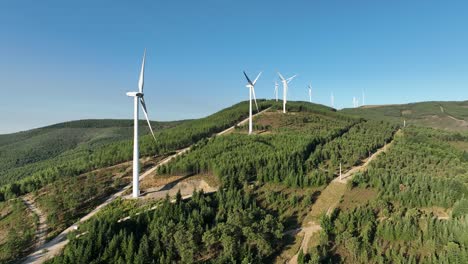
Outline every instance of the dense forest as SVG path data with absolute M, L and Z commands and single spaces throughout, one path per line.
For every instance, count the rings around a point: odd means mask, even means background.
M 247 182 L 251 181 L 284 183 L 292 187 L 321 186 L 331 180 L 336 173 L 340 161 L 345 169 L 356 164 L 390 140 L 397 127 L 385 122 L 370 121 L 366 122 L 337 115 L 333 117 L 333 112 L 329 112 L 326 116 L 319 111 L 313 114 L 305 112 L 297 113 L 284 117 L 280 114 L 266 117 L 276 119 L 279 124 L 265 128 L 271 133 L 264 133 L 247 137 L 242 134 L 238 133 L 203 141 L 197 144 L 190 153 L 180 157 L 175 161 L 160 167 L 158 173 L 163 174 L 195 174 L 213 172 L 227 185 L 231 185 L 234 181 Z
M 350 184 L 349 188 L 376 188 L 379 192 L 378 199 L 363 204 L 351 210 L 345 211 L 338 210 L 329 217 L 324 216 L 321 224 L 323 229 L 319 245 L 304 259 L 310 263 L 343 261 L 349 263 L 363 262 L 384 263 L 464 263 L 468 262 L 468 188 L 468 161 L 465 150 L 457 149 L 453 143 L 468 141 L 468 135 L 450 133 L 424 128 L 409 128 L 396 138 L 390 150 L 371 163 L 368 171 L 357 175 Z M 448 215 L 441 213 L 447 211 Z
M 65 250 L 62 256 L 57 257 L 47 263 L 172 263 L 176 261 L 182 263 L 204 262 L 215 263 L 259 263 L 278 249 L 279 243 L 283 235 L 283 227 L 281 223 L 258 206 L 249 192 L 246 188 L 222 190 L 212 195 L 205 195 L 201 193 L 194 193 L 191 199 L 183 201 L 179 195 L 174 203 L 170 203 L 168 198 L 158 206 L 155 210 L 140 214 L 122 222 L 117 221 L 124 215 L 118 204 L 87 223 L 79 229 L 83 235 L 71 239 L 70 244 Z

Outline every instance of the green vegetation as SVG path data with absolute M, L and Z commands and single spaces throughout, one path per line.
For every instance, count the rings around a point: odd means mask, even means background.
M 423 121 L 437 107 L 441 117 L 466 118 L 465 103 L 426 103 L 407 106 L 389 107 L 376 111 L 364 109 L 337 111 L 328 107 L 302 102 L 288 102 L 288 114 L 280 113 L 281 105 L 271 101 L 259 101 L 260 108 L 269 110 L 254 119 L 255 135 L 246 135 L 246 125 L 236 127 L 226 135 L 208 138 L 247 117 L 248 104 L 243 102 L 205 118 L 189 121 L 158 131 L 156 145 L 150 136 L 142 136 L 141 149 L 143 156 L 151 156 L 142 161 L 147 167 L 174 151 L 192 145 L 191 150 L 158 169 L 159 176 L 216 175 L 221 185 L 218 192 L 209 194 L 195 191 L 191 199 L 182 200 L 180 193 L 172 203 L 170 198 L 155 202 L 118 200 L 69 235 L 70 242 L 62 254 L 47 263 L 194 263 L 269 263 L 291 257 L 292 244 L 299 244 L 291 236 L 310 213 L 311 208 L 318 205 L 315 197 L 333 192 L 337 209 L 328 216 L 320 217 L 322 231 L 315 233 L 307 254 L 299 254 L 298 263 L 468 263 L 468 156 L 468 134 L 451 132 L 413 126 L 407 127 L 397 133 L 402 115 Z M 72 162 L 59 153 L 56 157 L 60 162 L 12 184 L 4 186 L 2 194 L 8 198 L 33 190 L 41 209 L 47 214 L 52 234 L 56 234 L 129 181 L 128 163 L 107 167 L 131 159 L 131 140 L 121 140 L 103 143 Z M 333 181 L 341 189 L 323 188 L 336 176 L 340 162 L 344 171 L 357 164 L 395 137 L 390 148 L 370 163 L 367 170 L 359 173 L 346 185 Z M 353 111 L 367 119 L 344 114 Z M 71 129 L 69 124 L 56 129 Z M 317 213 L 312 220 L 320 219 Z
M 326 143 L 345 133 L 360 120 L 351 118 L 329 111 L 322 111 L 312 112 L 314 105 L 310 104 L 307 112 L 292 112 L 293 109 L 289 109 L 290 113 L 286 115 L 276 113 L 264 115 L 268 120 L 272 118 L 277 119 L 274 125 L 263 126 L 272 133 L 248 136 L 236 133 L 199 142 L 189 153 L 180 157 L 173 162 L 159 168 L 159 174 L 193 174 L 213 172 L 227 185 L 234 185 L 239 183 L 251 181 L 283 183 L 293 187 L 318 186 L 325 183 L 321 178 L 307 172 L 304 162 L 317 145 Z M 263 117 L 259 117 L 258 121 L 261 125 Z
M 88 162 L 93 154 L 103 151 L 113 142 L 127 141 L 132 138 L 133 130 L 133 122 L 129 120 L 81 120 L 79 121 L 67 122 L 33 130 L 0 136 L 0 182 L 0 201 L 4 198 L 8 199 L 37 189 L 59 177 L 78 175 L 94 167 Z M 182 122 L 152 122 L 153 129 L 159 130 L 175 126 Z M 142 128 L 142 135 L 149 131 Z M 147 126 L 142 120 L 140 126 Z
M 31 247 L 34 241 L 35 227 L 35 223 L 37 220 L 33 216 L 28 210 L 21 200 L 17 199 L 16 199 L 0 203 L 0 263 L 5 263 L 16 259 L 22 255 L 24 251 Z
M 90 172 L 76 177 L 68 177 L 60 178 L 53 182 L 47 185 L 39 191 L 37 201 L 39 206 L 47 216 L 47 221 L 49 228 L 48 237 L 53 238 L 63 230 L 91 211 L 113 193 L 117 191 L 126 183 L 130 182 L 128 178 L 123 178 L 131 173 L 125 166 L 119 166 L 113 169 Z
M 132 154 L 132 140 L 123 140 L 107 144 L 92 144 L 64 152 L 60 155 L 55 157 L 14 169 L 9 172 L 2 172 L 0 179 L 4 179 L 4 183 L 9 183 L 0 188 L 0 201 L 36 190 L 48 183 L 62 177 L 75 176 L 99 168 L 105 167 L 129 160 Z M 237 123 L 248 115 L 248 106 L 247 102 L 242 102 L 205 118 L 184 122 L 177 126 L 156 132 L 157 143 L 150 135 L 141 137 L 140 148 L 141 156 L 160 155 L 186 147 L 214 134 Z M 48 144 L 52 141 L 65 136 L 55 135 L 44 142 L 40 141 L 44 148 L 33 144 L 34 149 L 44 149 L 44 153 L 40 155 L 45 157 L 49 154 L 58 152 L 67 148 L 54 145 L 52 149 L 60 149 L 60 151 L 48 150 Z M 79 124 L 61 124 L 55 129 L 72 129 Z M 259 101 L 259 108 L 264 109 L 272 105 L 271 101 Z M 5 150 L 5 157 L 17 155 L 21 152 L 11 154 Z M 26 142 L 21 148 L 29 148 L 30 144 Z M 86 128 L 93 125 L 85 122 L 84 127 Z M 16 158 L 7 158 L 13 162 Z M 35 130 L 27 133 L 36 134 Z M 99 138 L 103 134 L 97 133 Z M 122 123 L 128 124 L 128 120 Z M 18 135 L 19 139 L 24 135 Z M 8 141 L 3 138 L 2 142 Z M 3 146 L 7 149 L 8 145 Z M 73 132 L 79 135 L 79 132 Z
M 61 256 L 55 258 L 47 263 L 149 263 L 153 260 L 159 263 L 171 263 L 175 261 L 183 263 L 191 263 L 199 261 L 214 263 L 240 262 L 245 263 L 259 262 L 277 250 L 283 231 L 282 225 L 272 216 L 256 205 L 254 199 L 247 187 L 239 190 L 231 189 L 226 191 L 222 190 L 213 195 L 206 195 L 196 192 L 190 200 L 183 201 L 179 195 L 173 205 L 167 199 L 153 211 L 146 212 L 122 222 L 117 221 L 122 215 L 118 206 L 104 212 L 80 228 L 82 236 L 72 238 L 69 245 Z
M 167 200 L 153 211 L 136 215 L 124 222 L 118 223 L 118 219 L 124 218 L 127 213 L 118 206 L 84 226 L 79 232 L 83 234 L 77 237 L 73 235 L 70 243 L 63 255 L 51 261 L 57 263 L 66 263 L 75 261 L 90 262 L 144 262 L 150 259 L 165 263 L 173 261 L 188 262 L 198 261 L 215 263 L 236 262 L 270 262 L 290 241 L 284 238 L 284 226 L 289 230 L 295 229 L 307 214 L 320 188 L 303 188 L 310 186 L 320 186 L 330 180 L 335 170 L 326 171 L 327 179 L 314 178 L 317 174 L 312 173 L 306 163 L 317 146 L 325 147 L 339 145 L 341 149 L 355 149 L 352 157 L 366 156 L 368 152 L 384 144 L 385 139 L 390 139 L 396 128 L 386 123 L 370 122 L 345 116 L 325 107 L 304 103 L 292 103 L 287 115 L 277 113 L 275 105 L 265 114 L 255 119 L 266 133 L 246 136 L 244 127 L 239 127 L 231 134 L 201 140 L 186 154 L 181 156 L 165 166 L 160 167 L 159 173 L 176 175 L 213 173 L 219 177 L 222 185 L 216 194 L 208 195 L 197 193 L 193 199 L 185 201 L 177 200 L 173 205 Z M 310 167 L 315 171 L 323 170 L 331 162 L 328 156 L 320 157 L 320 167 Z M 364 148 L 354 148 L 355 143 L 348 145 L 336 139 L 346 137 L 350 142 L 365 141 Z M 329 147 L 330 154 L 337 150 L 333 147 Z M 107 246 L 101 241 L 110 241 Z M 141 252 L 135 248 L 145 248 Z
M 403 124 L 403 120 L 406 120 L 408 126 L 413 126 L 414 125 L 461 132 L 468 130 L 468 101 L 463 101 L 459 102 L 426 102 L 397 105 L 365 106 L 364 107 L 345 109 L 340 111 L 340 112 L 374 120 L 384 120 L 390 122 L 394 122 L 399 124 Z
M 358 263 L 362 262 L 383 263 L 466 263 L 468 259 L 468 213 L 466 196 L 468 196 L 468 161 L 464 157 L 464 152 L 450 145 L 451 140 L 468 140 L 459 134 L 452 134 L 431 129 L 417 128 L 404 129 L 402 135 L 397 136 L 392 147 L 369 165 L 368 171 L 356 175 L 351 183 L 351 187 L 356 186 L 360 188 L 372 187 L 379 191 L 378 199 L 374 199 L 362 205 L 346 211 L 337 210 L 331 217 L 323 217 L 320 244 L 309 254 L 313 262 L 335 262 Z M 451 218 L 441 214 L 435 208 L 441 207 L 453 212 Z

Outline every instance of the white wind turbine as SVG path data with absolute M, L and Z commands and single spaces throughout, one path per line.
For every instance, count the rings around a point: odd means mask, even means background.
M 288 87 L 288 83 L 298 75 L 295 75 L 287 79 L 285 79 L 278 71 L 278 74 L 281 79 L 283 86 L 283 113 L 286 113 L 287 94 Z
M 258 106 L 256 100 L 255 92 L 254 87 L 258 79 L 262 73 L 262 72 L 259 73 L 253 82 L 251 81 L 245 72 L 245 71 L 243 72 L 246 78 L 248 83 L 247 83 L 246 87 L 249 88 L 249 135 L 252 134 L 252 94 L 255 101 L 256 109 L 257 107 L 257 112 L 259 111 Z
M 278 100 L 278 83 L 279 82 L 275 81 L 275 91 L 276 103 Z
M 309 101 L 310 102 L 312 102 L 312 87 L 310 83 L 308 86 Z
M 136 198 L 140 196 L 139 187 L 139 147 L 138 143 L 139 137 L 138 132 L 139 110 L 139 103 L 141 102 L 142 109 L 146 119 L 148 123 L 149 128 L 154 139 L 156 142 L 156 139 L 149 120 L 143 92 L 144 80 L 144 69 L 145 65 L 146 49 L 145 49 L 142 62 L 138 85 L 139 91 L 137 92 L 126 92 L 127 96 L 134 98 L 134 137 L 133 160 L 133 197 Z

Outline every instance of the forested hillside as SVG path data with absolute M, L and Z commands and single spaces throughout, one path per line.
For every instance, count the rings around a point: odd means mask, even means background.
M 113 142 L 131 139 L 133 134 L 133 124 L 132 120 L 80 120 L 53 125 L 28 131 L 4 135 L 0 135 L 0 186 L 12 182 L 19 180 L 37 171 L 54 165 L 63 160 L 71 160 L 87 154 L 94 151 L 99 148 Z M 156 131 L 175 126 L 183 122 L 152 122 L 152 126 Z M 139 130 L 142 135 L 148 134 L 149 130 L 145 128 L 147 122 L 141 121 L 140 125 L 143 129 Z
M 310 256 L 305 257 L 319 262 L 374 263 L 466 263 L 468 259 L 468 200 L 468 161 L 467 150 L 460 146 L 459 142 L 468 142 L 468 134 L 451 133 L 421 128 L 407 128 L 399 135 L 388 152 L 384 153 L 377 160 L 373 161 L 366 172 L 356 175 L 348 188 L 355 189 L 377 189 L 379 198 L 361 202 L 349 210 L 338 209 L 329 217 L 323 217 L 322 222 L 323 230 L 317 247 L 310 251 Z
M 361 109 L 353 109 L 354 114 L 306 102 L 288 102 L 288 113 L 282 114 L 282 105 L 273 101 L 259 100 L 259 108 L 266 111 L 254 118 L 254 135 L 247 135 L 247 124 L 237 126 L 222 135 L 213 136 L 248 116 L 248 104 L 243 102 L 202 119 L 186 121 L 157 131 L 157 143 L 148 135 L 142 137 L 141 146 L 143 170 L 155 165 L 169 153 L 190 146 L 190 150 L 162 166 L 152 176 L 156 180 L 210 176 L 219 178 L 217 192 L 208 194 L 196 190 L 191 198 L 168 197 L 164 200 L 117 200 L 69 235 L 70 242 L 61 255 L 48 263 L 194 263 L 284 263 L 284 251 L 298 252 L 296 234 L 319 196 L 339 173 L 339 164 L 345 171 L 362 164 L 365 159 L 390 142 L 388 149 L 370 162 L 366 170 L 357 173 L 343 188 L 345 194 L 328 216 L 321 216 L 321 228 L 306 246 L 307 254 L 299 254 L 298 263 L 465 263 L 468 259 L 467 221 L 468 213 L 468 131 L 454 132 L 421 127 L 429 125 L 415 121 L 434 110 L 424 104 L 412 108 L 412 119 L 407 127 L 403 127 L 398 116 L 382 117 L 382 113 L 362 114 Z M 47 169 L 40 169 L 30 176 L 3 187 L 0 198 L 12 198 L 30 191 L 47 216 L 50 239 L 130 181 L 131 141 L 125 140 L 104 143 L 97 140 L 94 148 L 69 160 L 59 153 Z M 3 256 L 6 260 L 21 255 L 30 244 L 27 240 L 18 240 Z M 18 216 L 25 210 L 15 199 L 0 204 Z M 452 108 L 445 106 L 444 113 L 451 111 L 461 118 L 465 115 L 463 102 Z M 58 125 L 51 129 L 77 129 L 75 123 Z M 11 218 L 1 216 L 0 223 L 11 229 Z M 28 217 L 22 223 L 28 231 L 31 225 Z M 419 106 L 428 111 L 420 115 Z
M 73 238 L 62 256 L 54 259 L 50 263 L 71 263 L 77 259 L 84 262 L 146 263 L 151 259 L 161 263 L 202 261 L 211 263 L 242 262 L 249 263 L 270 262 L 290 243 L 285 234 L 289 230 L 296 228 L 313 202 L 316 188 L 328 183 L 337 172 L 336 160 L 341 160 L 346 168 L 353 165 L 392 138 L 397 127 L 384 122 L 367 121 L 343 115 L 325 107 L 311 104 L 290 102 L 286 116 L 277 110 L 281 107 L 275 105 L 269 110 L 255 119 L 256 134 L 248 136 L 244 126 L 238 127 L 230 134 L 200 141 L 188 152 L 159 170 L 160 177 L 170 174 L 183 175 L 213 173 L 219 177 L 222 185 L 216 194 L 195 193 L 193 198 L 185 201 L 178 199 L 172 204 L 167 200 L 153 211 L 138 214 L 128 212 L 128 201 L 109 209 L 80 229 L 85 235 Z M 319 156 L 314 154 L 317 147 L 326 148 L 330 154 Z M 133 215 L 128 221 L 117 222 L 129 214 Z M 347 155 L 339 156 L 338 149 L 346 150 Z M 266 202 L 272 199 L 276 200 L 274 204 Z M 365 145 L 358 147 L 360 141 Z M 339 138 L 347 138 L 342 142 Z
M 85 139 L 80 132 L 75 130 L 76 124 L 65 123 L 54 127 L 52 132 L 38 133 L 39 140 L 32 136 L 33 140 L 39 143 L 30 143 L 36 146 L 32 152 L 38 151 L 38 159 L 34 154 L 32 159 L 35 163 L 28 163 L 28 153 L 25 157 L 19 158 L 30 146 L 28 141 L 18 144 L 17 150 L 10 154 L 7 145 L 3 146 L 2 159 L 5 154 L 5 164 L 13 164 L 20 160 L 25 160 L 25 166 L 17 167 L 10 165 L 11 169 L 0 174 L 0 182 L 4 185 L 0 189 L 0 201 L 36 190 L 60 177 L 75 176 L 99 168 L 110 166 L 122 162 L 130 160 L 132 156 L 132 140 L 114 140 L 105 144 L 97 144 L 106 135 L 98 132 L 91 133 L 96 137 Z M 235 124 L 248 115 L 248 105 L 245 101 L 204 118 L 178 123 L 170 123 L 173 127 L 156 131 L 157 143 L 149 134 L 140 138 L 140 156 L 160 155 L 186 147 L 200 140 Z M 55 136 L 57 129 L 64 130 L 68 138 L 64 143 Z M 272 101 L 259 101 L 259 108 L 264 109 L 272 105 Z M 127 136 L 131 135 L 131 127 L 126 127 Z M 84 126 L 88 127 L 93 125 L 85 121 Z M 80 145 L 77 138 L 86 142 Z M 17 138 L 23 138 L 22 133 L 18 133 Z M 71 150 L 64 151 L 73 146 L 77 147 Z M 121 123 L 129 125 L 128 120 Z M 35 130 L 27 133 L 36 134 Z M 142 123 L 143 129 L 146 124 Z M 52 128 L 45 128 L 46 131 Z
M 446 130 L 455 131 L 468 131 L 468 101 L 452 102 L 435 102 L 425 102 L 396 105 L 386 105 L 364 106 L 356 108 L 342 109 L 341 112 L 362 117 L 367 119 L 380 120 L 384 120 L 397 123 L 403 125 L 404 119 L 409 127 L 415 125 L 429 127 Z
M 38 155 L 46 159 L 8 171 L 8 176 L 26 175 L 23 179 L 18 180 L 14 177 L 4 179 L 7 183 L 0 188 L 0 207 L 5 203 L 1 202 L 33 191 L 34 198 L 47 217 L 48 229 L 47 236 L 51 238 L 92 210 L 110 195 L 129 183 L 131 164 L 126 162 L 132 158 L 132 141 L 125 138 L 131 138 L 133 129 L 131 120 L 112 120 L 100 122 L 100 119 L 59 124 L 49 127 L 4 136 L 2 143 L 9 140 L 17 140 L 16 148 L 20 150 L 27 149 L 31 141 L 37 142 L 34 146 L 39 149 Z M 142 169 L 146 169 L 165 157 L 167 152 L 172 152 L 195 143 L 237 123 L 248 115 L 248 106 L 247 102 L 242 102 L 205 118 L 180 122 L 171 122 L 158 127 L 156 134 L 157 142 L 149 135 L 140 137 L 140 150 L 143 157 L 148 156 L 142 160 Z M 31 240 L 16 240 L 11 250 L 4 251 L 4 259 L 10 259 L 22 254 L 30 245 Z M 57 143 L 56 137 L 63 137 L 71 141 L 77 139 L 75 143 L 62 145 Z M 272 105 L 270 101 L 259 101 L 259 108 L 264 109 Z M 12 226 L 6 225 L 5 234 L 10 233 Z M 1 224 L 10 218 L 0 218 Z M 141 122 L 142 132 L 147 124 Z M 68 148 L 73 147 L 76 142 L 75 149 L 63 151 Z M 121 135 L 123 140 L 117 140 L 117 135 Z M 9 244 L 1 245 L 2 250 Z M 121 134 L 111 135 L 117 131 Z M 5 149 L 10 145 L 4 145 Z M 19 155 L 20 151 L 14 153 Z

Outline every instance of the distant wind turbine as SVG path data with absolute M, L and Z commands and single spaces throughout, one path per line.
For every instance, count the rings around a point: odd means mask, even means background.
M 257 107 L 257 112 L 259 111 L 258 106 L 256 100 L 255 92 L 254 87 L 258 79 L 262 73 L 262 72 L 259 73 L 253 82 L 251 81 L 245 72 L 245 71 L 243 72 L 246 78 L 248 83 L 247 83 L 246 87 L 249 88 L 249 135 L 252 134 L 252 94 L 255 101 L 256 109 Z
M 278 74 L 281 79 L 283 86 L 283 113 L 286 113 L 287 94 L 288 87 L 288 83 L 298 75 L 295 75 L 287 79 L 285 79 L 278 71 Z
M 156 142 L 156 139 L 150 123 L 145 102 L 144 97 L 143 91 L 144 83 L 144 69 L 145 65 L 146 49 L 145 49 L 142 62 L 138 85 L 139 91 L 137 92 L 127 92 L 126 95 L 134 98 L 134 137 L 133 160 L 133 197 L 135 198 L 139 197 L 140 193 L 139 188 L 139 147 L 138 143 L 139 137 L 138 129 L 139 113 L 139 103 L 141 103 L 142 109 L 148 124 L 149 128 L 154 139 Z
M 308 86 L 309 101 L 310 102 L 312 102 L 312 87 L 310 83 Z
M 278 102 L 278 83 L 279 82 L 275 81 L 275 90 L 276 102 Z

